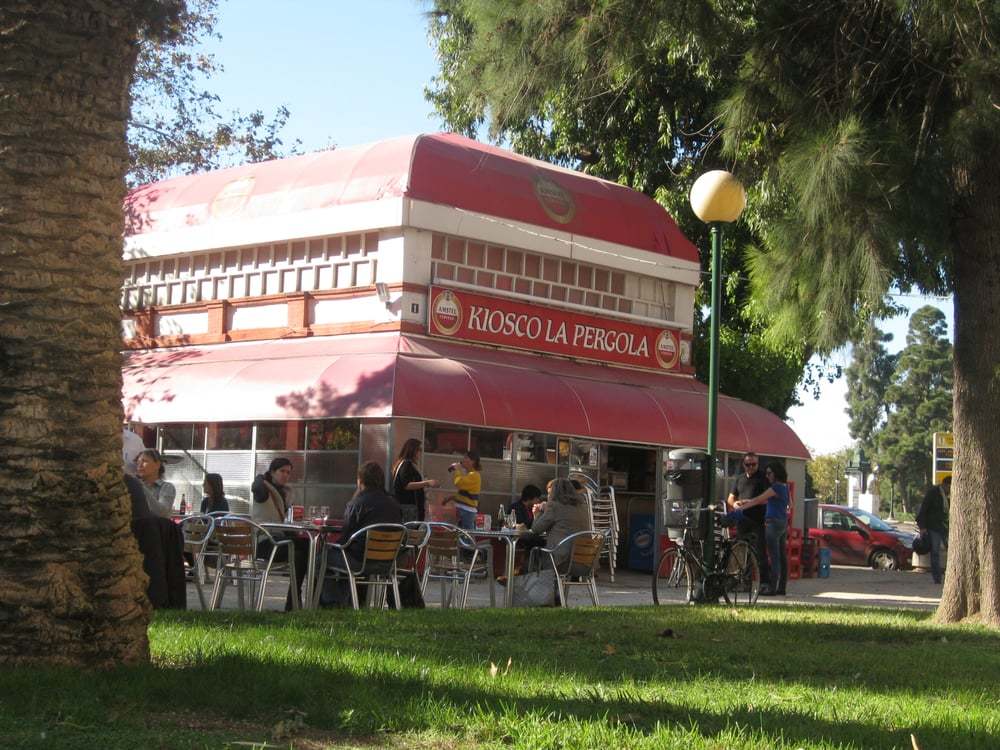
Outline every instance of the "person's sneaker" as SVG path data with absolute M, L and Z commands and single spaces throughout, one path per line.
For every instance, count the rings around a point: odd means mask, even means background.
M 758 593 L 758 596 L 774 596 L 775 592 L 769 587 L 761 587 Z
M 496 578 L 496 582 L 501 586 L 506 586 L 508 580 L 507 576 L 501 575 Z

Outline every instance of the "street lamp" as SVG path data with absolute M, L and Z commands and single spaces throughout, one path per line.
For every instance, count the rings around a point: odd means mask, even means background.
M 730 172 L 715 169 L 703 175 L 697 179 L 691 189 L 690 200 L 691 207 L 698 218 L 709 225 L 712 248 L 711 271 L 711 310 L 708 393 L 707 473 L 706 488 L 708 504 L 715 504 L 715 487 L 717 456 L 717 420 L 719 353 L 719 339 L 721 296 L 721 244 L 722 224 L 737 221 L 745 206 L 746 196 L 743 186 Z M 710 566 L 714 560 L 714 513 L 710 517 L 711 523 L 705 546 L 705 562 Z

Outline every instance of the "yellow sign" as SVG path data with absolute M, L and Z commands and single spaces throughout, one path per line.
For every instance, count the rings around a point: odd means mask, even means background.
M 934 432 L 933 437 L 933 447 L 932 468 L 934 484 L 941 484 L 945 478 L 952 475 L 954 455 L 954 447 L 953 434 L 949 432 Z

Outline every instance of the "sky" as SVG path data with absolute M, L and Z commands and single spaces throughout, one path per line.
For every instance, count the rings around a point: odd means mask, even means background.
M 212 89 L 221 96 L 223 109 L 272 112 L 284 104 L 290 111 L 286 143 L 300 138 L 304 152 L 334 144 L 343 147 L 367 143 L 395 136 L 437 131 L 443 128 L 423 94 L 437 70 L 437 63 L 427 35 L 426 4 L 417 0 L 288 0 L 278 3 L 255 0 L 219 0 L 217 31 L 223 39 L 206 47 L 222 65 L 225 71 L 212 79 Z
M 206 46 L 225 70 L 212 79 L 212 88 L 221 98 L 222 109 L 275 111 L 280 105 L 290 109 L 290 119 L 283 133 L 286 145 L 298 139 L 304 152 L 334 145 L 345 147 L 402 135 L 441 130 L 442 126 L 423 94 L 437 71 L 437 63 L 427 35 L 426 3 L 418 0 L 285 0 L 279 4 L 257 0 L 220 0 L 218 32 L 223 39 Z M 819 400 L 800 392 L 803 405 L 789 410 L 788 421 L 814 456 L 830 453 L 851 444 L 845 410 L 846 382 L 843 378 L 823 384 Z M 944 310 L 953 339 L 951 300 L 906 296 L 896 298 L 912 311 L 928 303 Z M 889 350 L 894 353 L 904 346 L 909 316 L 899 316 L 879 326 L 895 335 Z M 850 364 L 850 348 L 836 351 L 829 361 L 845 368 Z

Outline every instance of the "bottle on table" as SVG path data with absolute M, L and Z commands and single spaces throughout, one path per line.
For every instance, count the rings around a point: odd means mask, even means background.
M 180 515 L 186 515 L 187 511 L 186 494 L 182 493 L 180 501 L 179 511 Z
M 502 529 L 506 527 L 507 516 L 505 512 L 505 508 L 502 502 L 499 506 L 497 515 L 498 523 L 498 529 Z

